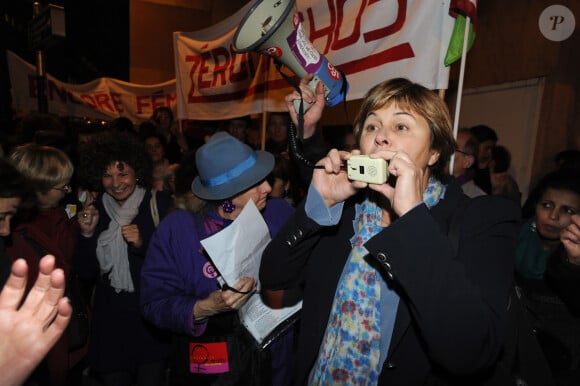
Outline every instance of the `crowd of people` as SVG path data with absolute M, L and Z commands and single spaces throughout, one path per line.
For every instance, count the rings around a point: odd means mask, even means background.
M 367 92 L 352 127 L 346 126 L 335 139 L 319 126 L 325 107 L 323 84 L 311 90 L 308 75 L 286 99 L 288 112 L 269 114 L 264 150 L 254 134 L 255 125 L 249 117 L 234 118 L 193 138 L 175 121 L 170 108 L 157 108 L 149 121 L 137 125 L 126 119 L 74 122 L 68 128 L 52 116 L 27 117 L 0 159 L 0 375 L 0 385 L 57 386 L 80 385 L 84 376 L 104 386 L 161 385 L 413 385 L 438 384 L 509 385 L 513 375 L 500 366 L 512 322 L 508 314 L 512 287 L 517 284 L 555 386 L 580 383 L 580 152 L 568 150 L 557 155 L 554 167 L 524 197 L 510 171 L 511 156 L 492 128 L 482 125 L 460 129 L 455 139 L 446 103 L 435 93 L 402 77 L 381 82 Z M 201 241 L 230 227 L 249 206 L 256 206 L 271 237 L 260 259 L 259 274 L 227 284 Z M 240 320 L 240 309 L 256 296 L 273 309 L 302 303 L 299 319 L 265 347 L 259 345 Z M 352 154 L 387 160 L 389 178 L 383 185 L 348 179 L 344 168 Z M 293 104 L 302 97 L 311 105 L 300 121 Z M 88 324 L 84 335 L 76 319 L 84 316 Z M 80 304 L 73 300 L 72 288 L 80 289 Z

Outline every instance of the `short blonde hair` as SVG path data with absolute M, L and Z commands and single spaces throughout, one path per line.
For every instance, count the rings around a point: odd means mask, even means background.
M 11 153 L 9 159 L 10 163 L 26 178 L 36 192 L 46 192 L 56 185 L 72 178 L 74 170 L 73 165 L 69 157 L 61 150 L 54 147 L 29 143 L 16 147 Z
M 447 162 L 455 150 L 456 145 L 452 132 L 451 118 L 445 102 L 433 91 L 428 89 L 423 86 L 403 78 L 395 78 L 378 84 L 368 91 L 354 122 L 354 134 L 359 145 L 364 122 L 370 113 L 384 107 L 388 104 L 394 103 L 400 108 L 414 111 L 427 121 L 431 134 L 431 143 L 430 148 L 440 153 L 438 161 L 430 167 L 431 174 L 441 178 Z

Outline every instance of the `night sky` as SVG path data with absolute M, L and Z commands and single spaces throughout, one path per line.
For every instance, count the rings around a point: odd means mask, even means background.
M 66 37 L 53 46 L 46 49 L 47 72 L 63 81 L 73 83 L 83 83 L 99 77 L 111 77 L 127 81 L 129 76 L 129 4 L 127 0 L 92 1 L 76 0 L 55 0 L 49 3 L 64 7 L 66 23 Z M 2 36 L 7 36 L 1 48 L 8 48 L 34 64 L 34 51 L 28 46 L 27 25 L 32 17 L 33 10 L 32 1 L 26 0 L 3 0 L 0 8 L 2 12 L 1 29 Z M 41 8 L 49 2 L 41 2 Z
M 101 0 L 97 1 L 75 0 L 55 0 L 50 2 L 40 2 L 42 8 L 48 4 L 52 4 L 65 7 L 66 37 L 45 49 L 46 71 L 63 82 L 78 84 L 87 82 L 100 77 L 110 77 L 129 82 L 129 0 Z M 32 64 L 36 64 L 35 52 L 28 43 L 28 26 L 33 14 L 33 0 L 2 0 L 0 6 L 0 122 L 7 122 L 11 119 L 8 71 L 5 56 L 5 50 L 10 50 Z

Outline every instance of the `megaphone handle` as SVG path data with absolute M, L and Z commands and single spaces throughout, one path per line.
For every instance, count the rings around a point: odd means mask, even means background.
M 316 92 L 316 86 L 319 81 L 321 81 L 321 79 L 315 76 L 308 84 L 308 86 L 315 94 Z M 303 101 L 303 111 L 306 112 L 312 105 L 306 101 L 304 99 Z M 299 108 L 301 100 L 295 100 L 294 103 L 294 107 L 296 112 L 299 113 Z M 325 89 L 325 96 L 328 92 L 328 89 L 327 89 L 326 85 L 324 85 Z
M 299 108 L 301 100 L 299 98 L 298 100 L 294 100 L 294 107 L 296 112 L 299 113 Z M 311 106 L 311 104 L 303 100 L 302 99 L 304 111 L 305 113 Z

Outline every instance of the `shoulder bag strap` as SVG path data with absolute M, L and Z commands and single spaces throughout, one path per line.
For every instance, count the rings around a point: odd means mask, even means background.
M 150 208 L 153 221 L 155 227 L 157 227 L 159 223 L 160 219 L 159 218 L 159 214 L 157 204 L 156 196 L 156 192 L 155 190 L 151 190 Z

